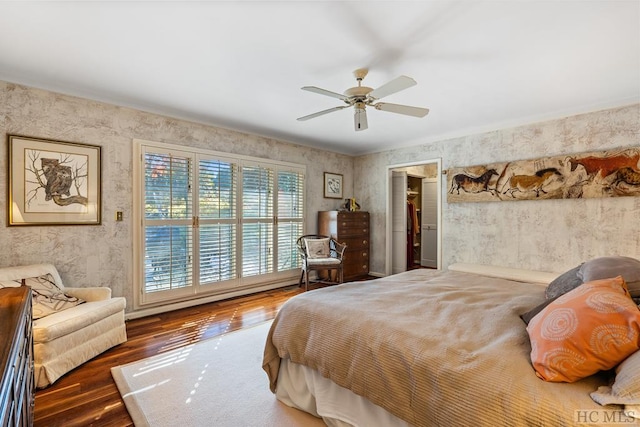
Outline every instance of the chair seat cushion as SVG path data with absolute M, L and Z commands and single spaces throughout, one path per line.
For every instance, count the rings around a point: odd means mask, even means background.
M 42 343 L 51 341 L 86 327 L 114 314 L 125 309 L 126 301 L 124 297 L 115 297 L 107 300 L 88 302 L 66 310 L 44 317 L 33 322 L 33 338 L 36 343 Z
M 324 265 L 339 265 L 341 262 L 341 260 L 334 258 L 328 257 L 330 258 L 318 258 L 308 259 L 307 262 L 309 266 Z

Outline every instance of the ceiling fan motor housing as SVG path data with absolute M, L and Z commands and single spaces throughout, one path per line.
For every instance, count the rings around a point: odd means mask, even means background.
M 362 99 L 366 98 L 369 93 L 373 91 L 373 88 L 368 87 L 364 86 L 356 86 L 358 87 L 354 87 L 347 89 L 344 93 L 344 95 L 348 97 L 360 98 Z

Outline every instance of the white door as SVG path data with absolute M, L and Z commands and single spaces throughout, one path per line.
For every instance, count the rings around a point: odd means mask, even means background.
M 392 265 L 392 274 L 394 274 L 406 271 L 407 257 L 407 202 L 406 198 L 407 184 L 407 172 L 402 172 L 392 171 Z
M 433 178 L 426 178 L 422 180 L 422 188 L 421 211 L 422 215 L 421 228 L 421 257 L 420 264 L 424 267 L 437 268 L 438 251 L 437 236 L 438 212 L 437 189 L 437 179 Z

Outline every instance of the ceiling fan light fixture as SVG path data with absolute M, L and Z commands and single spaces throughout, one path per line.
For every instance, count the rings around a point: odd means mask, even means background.
M 355 107 L 354 114 L 354 123 L 355 131 L 362 131 L 368 129 L 367 114 L 366 116 L 365 105 L 363 102 L 358 102 L 353 106 Z

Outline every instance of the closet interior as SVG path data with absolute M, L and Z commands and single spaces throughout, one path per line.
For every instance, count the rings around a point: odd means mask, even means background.
M 396 273 L 416 268 L 437 268 L 438 247 L 437 241 L 438 207 L 437 180 L 436 176 L 437 166 L 432 164 L 414 166 L 391 169 L 391 204 L 392 246 L 392 273 Z

